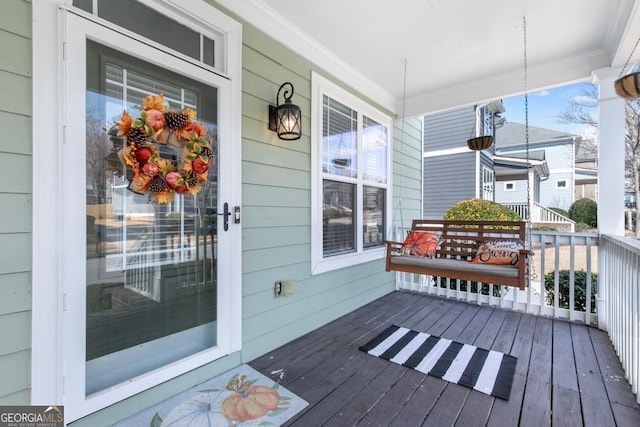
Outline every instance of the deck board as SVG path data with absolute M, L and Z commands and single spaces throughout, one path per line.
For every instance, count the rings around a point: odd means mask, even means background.
M 623 376 L 622 369 L 606 333 L 584 325 L 485 306 L 409 292 L 394 292 L 359 309 L 251 362 L 252 366 L 309 402 L 309 406 L 285 424 L 292 426 L 426 426 L 439 425 L 474 426 L 479 425 L 502 426 L 533 425 L 576 426 L 589 425 L 625 426 L 640 425 L 640 408 Z M 505 401 L 421 373 L 363 353 L 357 349 L 393 323 L 394 324 L 509 354 L 518 358 L 510 399 Z
M 521 420 L 526 420 L 533 425 L 550 425 L 551 415 L 551 409 L 552 345 L 552 320 L 545 318 L 537 318 L 532 347 L 521 418 Z
M 552 414 L 552 424 L 555 426 L 564 426 L 569 427 L 582 424 L 582 415 L 580 407 L 580 400 L 575 362 L 570 324 L 567 322 L 554 322 L 553 339 L 552 394 L 552 407 L 557 408 L 564 408 L 562 412 L 556 410 Z
M 577 375 L 584 417 L 583 416 L 585 426 L 596 426 L 615 425 L 613 414 L 592 344 L 587 326 L 582 325 L 572 324 L 571 328 Z

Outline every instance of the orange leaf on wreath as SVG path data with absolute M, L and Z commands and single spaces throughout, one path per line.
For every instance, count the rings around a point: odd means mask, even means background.
M 202 136 L 206 134 L 206 129 L 205 129 L 203 124 L 201 123 L 195 122 L 191 122 L 184 127 L 183 130 L 187 130 L 187 131 L 195 133 L 198 137 Z
M 188 188 L 188 193 L 195 196 L 195 194 L 196 196 L 201 189 L 201 187 L 202 187 L 200 183 L 197 184 Z
M 118 156 L 121 161 L 125 166 L 133 168 L 137 165 L 137 163 L 132 156 L 132 147 L 128 146 L 118 151 Z
M 171 161 L 167 159 L 159 158 L 154 162 L 159 168 L 162 173 L 166 174 L 175 170 Z
M 133 178 L 133 182 L 135 185 L 135 187 L 143 191 L 146 190 L 147 185 L 150 183 L 153 178 L 150 176 L 143 174 L 138 174 Z
M 189 108 L 184 108 L 181 112 L 186 115 L 190 120 L 194 120 L 196 118 L 197 114 L 196 110 Z
M 117 120 L 115 123 L 119 130 L 117 135 L 120 136 L 127 135 L 129 132 L 131 128 L 132 124 L 132 117 L 128 114 L 126 110 L 124 110 L 121 116 L 121 122 L 117 122 Z
M 157 95 L 149 95 L 142 99 L 143 108 L 146 110 L 152 110 L 154 109 L 163 112 L 168 108 L 167 104 L 164 99 L 162 92 Z
M 169 203 L 173 201 L 174 195 L 175 193 L 172 191 L 164 191 L 159 193 L 155 193 L 155 198 L 158 204 L 159 203 Z

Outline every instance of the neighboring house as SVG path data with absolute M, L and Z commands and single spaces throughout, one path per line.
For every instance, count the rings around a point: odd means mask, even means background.
M 339 79 L 241 19 L 205 1 L 157 1 L 153 9 L 145 2 L 126 2 L 127 7 L 113 7 L 110 1 L 13 0 L 3 3 L 0 24 L 4 59 L 0 63 L 0 122 L 6 133 L 0 152 L 4 164 L 0 240 L 0 327 L 3 332 L 0 353 L 0 404 L 64 405 L 66 421 L 79 426 L 109 425 L 232 368 L 249 361 L 396 289 L 393 273 L 384 272 L 384 243 L 392 228 L 393 210 L 401 196 L 405 217 L 419 217 L 421 193 L 421 120 L 394 121 L 398 114 L 375 103 L 369 93 L 357 93 Z M 143 96 L 163 92 L 172 109 L 193 108 L 213 139 L 208 182 L 197 198 L 177 195 L 170 204 L 147 204 L 147 196 L 134 195 L 117 153 L 122 146 L 105 134 L 125 108 L 137 118 Z M 275 105 L 279 86 L 289 80 L 296 89 L 292 101 L 302 109 L 302 138 L 282 141 L 268 127 L 268 106 Z M 295 296 L 275 297 L 275 281 L 294 280 Z
M 501 102 L 495 101 L 484 105 L 467 107 L 424 116 L 424 160 L 423 217 L 428 218 L 440 218 L 457 201 L 476 197 L 504 204 L 526 205 L 528 201 L 547 207 L 568 209 L 574 201 L 574 191 L 576 176 L 580 186 L 593 183 L 594 172 L 586 166 L 577 174 L 574 167 L 574 153 L 582 138 L 578 136 L 529 126 L 528 155 L 524 124 L 508 123 L 499 115 L 505 112 Z M 472 136 L 493 133 L 488 129 L 494 129 L 495 143 L 489 149 L 478 151 L 469 150 L 465 142 Z M 484 133 L 476 130 L 477 123 L 492 123 L 494 127 L 487 127 Z
M 545 162 L 548 171 L 547 175 L 528 188 L 526 177 L 510 176 L 506 173 L 497 173 L 497 181 L 495 193 L 495 201 L 499 203 L 521 203 L 527 201 L 527 192 L 530 191 L 532 200 L 547 208 L 559 208 L 568 210 L 574 200 L 574 188 L 576 175 L 575 164 L 576 144 L 583 139 L 579 136 L 547 129 L 529 126 L 528 132 L 529 138 L 528 145 L 529 159 L 533 161 Z M 525 133 L 525 125 L 518 123 L 506 123 L 496 131 L 496 159 L 526 159 L 527 143 Z
M 471 106 L 458 109 L 424 116 L 424 152 L 423 219 L 440 219 L 453 204 L 459 201 L 472 198 L 480 198 L 493 200 L 494 183 L 495 179 L 493 155 L 495 150 L 494 146 L 482 151 L 471 151 L 467 145 L 467 140 L 472 137 L 483 135 L 492 135 L 503 119 L 498 115 L 505 111 L 501 101 L 497 101 L 486 104 Z

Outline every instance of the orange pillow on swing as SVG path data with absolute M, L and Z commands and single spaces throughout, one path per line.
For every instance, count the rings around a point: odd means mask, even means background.
M 423 231 L 409 231 L 407 236 L 402 246 L 402 254 L 409 255 L 427 257 L 431 258 L 435 255 L 439 242 L 440 236 L 434 233 Z
M 510 265 L 515 265 L 518 263 L 519 255 L 519 251 L 524 248 L 524 244 L 520 239 L 512 240 L 493 240 L 481 242 L 480 241 L 476 256 L 469 262 L 479 264 Z

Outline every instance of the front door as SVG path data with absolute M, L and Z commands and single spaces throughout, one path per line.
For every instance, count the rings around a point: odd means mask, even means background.
M 69 11 L 64 12 L 65 31 L 64 152 L 62 158 L 64 199 L 62 208 L 66 237 L 63 269 L 65 292 L 65 404 L 71 420 L 94 411 L 230 353 L 233 329 L 230 312 L 240 309 L 238 300 L 230 299 L 231 243 L 229 235 L 229 198 L 231 183 L 222 178 L 220 165 L 236 161 L 229 147 L 229 117 L 221 112 L 229 97 L 229 78 L 135 37 Z M 182 176 L 195 191 L 184 192 L 167 187 L 168 175 L 156 185 L 148 183 L 155 170 L 141 170 L 145 159 L 134 165 L 125 159 L 132 140 L 118 136 L 116 122 L 121 122 L 124 110 L 135 120 L 143 116 L 144 97 L 161 95 L 167 111 L 190 112 L 187 122 L 200 124 L 209 148 L 197 153 L 208 158 L 208 170 Z M 178 136 L 163 143 L 141 142 L 136 152 L 143 153 L 142 146 L 149 145 L 161 160 L 179 170 L 190 154 Z M 167 135 L 177 135 L 169 128 Z

